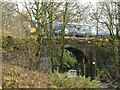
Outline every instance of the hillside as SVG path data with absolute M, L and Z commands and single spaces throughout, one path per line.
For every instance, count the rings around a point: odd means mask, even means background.
M 2 58 L 2 64 L 0 64 L 2 67 L 2 84 L 3 88 L 44 88 L 48 87 L 49 82 L 49 78 L 50 74 L 46 73 L 41 71 L 33 70 L 33 66 L 34 67 L 31 62 L 28 58 L 28 56 L 25 52 L 25 50 L 16 50 L 12 51 L 10 46 L 10 48 L 6 47 L 8 48 L 2 49 L 4 48 L 0 49 L 1 51 L 0 55 Z
M 23 67 L 14 65 L 8 63 L 4 63 L 3 61 L 2 66 L 2 84 L 4 88 L 12 87 L 13 88 L 43 88 L 48 87 L 49 78 L 49 74 L 48 74 L 41 72 L 33 71 Z

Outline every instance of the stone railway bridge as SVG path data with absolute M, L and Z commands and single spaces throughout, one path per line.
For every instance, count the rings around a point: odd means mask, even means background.
M 75 56 L 77 61 L 77 65 L 76 68 L 78 72 L 78 76 L 79 74 L 93 77 L 96 75 L 96 71 L 95 68 L 96 66 L 100 67 L 100 66 L 102 67 L 101 61 L 102 63 L 105 59 L 106 61 L 110 59 L 114 54 L 112 50 L 112 48 L 108 41 L 108 37 L 99 38 L 93 37 L 88 37 L 90 38 L 84 37 L 66 37 L 64 41 L 65 44 L 64 47 L 66 49 L 73 53 Z M 61 39 L 59 38 L 55 38 L 57 39 L 53 40 L 53 49 L 57 48 L 56 51 L 56 53 L 59 49 L 60 51 L 61 43 Z M 46 42 L 49 42 L 45 40 L 48 40 L 46 39 L 42 41 L 44 42 L 42 43 L 47 44 Z M 120 52 L 120 43 L 118 43 L 119 50 Z

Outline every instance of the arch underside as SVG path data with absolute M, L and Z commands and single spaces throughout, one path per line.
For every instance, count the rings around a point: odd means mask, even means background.
M 80 50 L 76 48 L 72 47 L 66 47 L 65 49 L 69 50 L 71 53 L 72 51 L 72 53 L 76 58 L 77 63 L 74 68 L 75 69 L 77 70 L 77 74 L 80 75 L 86 75 L 86 67 L 83 67 L 87 65 L 88 61 L 87 56 Z

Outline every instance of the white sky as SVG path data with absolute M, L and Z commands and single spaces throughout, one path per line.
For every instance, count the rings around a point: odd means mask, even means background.
M 89 2 L 93 3 L 93 4 L 97 2 L 99 0 L 78 0 L 79 2 L 84 3 Z
M 90 2 L 95 3 L 99 0 L 74 0 L 74 1 L 77 1 L 83 3 Z M 52 0 L 53 1 L 58 2 L 71 1 L 69 2 L 73 1 L 73 0 Z M 27 1 L 29 1 L 27 0 L 11 0 L 12 1 L 22 2 Z M 10 0 L 3 0 L 4 1 L 10 1 Z M 43 0 L 44 1 L 49 1 L 51 0 Z M 28 0 L 30 1 L 34 1 L 35 0 Z M 43 1 L 41 0 L 39 0 L 39 1 Z
M 75 1 L 82 4 L 89 2 L 91 2 L 94 6 L 97 1 L 98 3 L 98 0 L 74 0 Z M 2 1 L 15 2 L 20 2 L 31 1 L 35 1 L 33 0 L 10 0 L 12 1 L 8 0 L 4 0 Z M 72 2 L 73 0 L 51 0 L 57 2 L 62 2 L 67 1 Z M 22 5 L 19 4 L 20 9 L 22 9 Z M 51 1 L 49 0 L 42 0 L 45 1 Z M 43 1 L 41 0 L 40 0 L 38 1 Z

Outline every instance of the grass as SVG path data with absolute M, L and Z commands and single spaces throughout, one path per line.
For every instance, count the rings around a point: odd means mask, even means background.
M 92 80 L 92 82 L 90 77 L 86 78 L 85 76 L 81 77 L 83 76 L 80 76 L 76 78 L 69 78 L 64 74 L 60 74 L 59 72 L 55 71 L 51 76 L 51 78 L 50 87 L 55 88 L 100 88 L 100 81 L 96 80 Z
M 49 79 L 49 74 L 42 72 L 33 71 L 26 68 L 14 65 L 3 63 L 2 66 L 2 84 L 3 86 L 1 87 L 6 88 L 44 88 L 48 87 Z
M 86 78 L 83 76 L 82 78 L 81 76 L 77 78 L 68 78 L 67 79 L 66 74 L 61 74 L 57 72 L 50 74 L 42 72 L 34 71 L 28 69 L 20 66 L 12 65 L 8 63 L 3 63 L 2 66 L 2 87 L 5 88 L 100 88 L 100 82 L 96 80 L 92 80 L 92 82 L 90 78 Z

